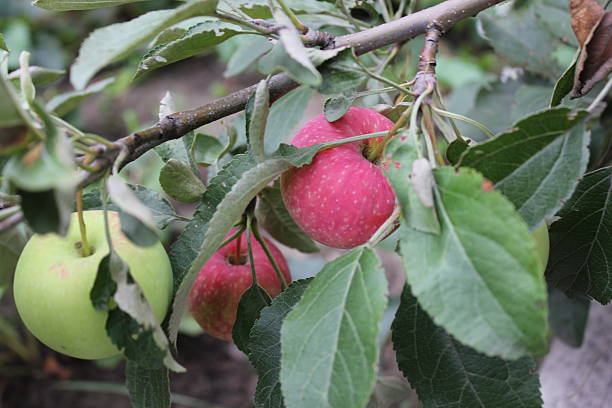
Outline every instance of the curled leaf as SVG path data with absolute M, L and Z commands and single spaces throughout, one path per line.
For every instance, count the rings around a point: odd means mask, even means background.
M 606 78 L 612 70 L 612 41 L 609 40 L 612 38 L 612 11 L 608 11 L 603 15 L 598 24 L 594 26 L 589 36 L 583 46 L 581 54 L 577 64 L 574 80 L 574 87 L 572 93 L 573 98 L 581 97 L 586 94 L 600 81 Z
M 570 0 L 571 24 L 574 32 L 581 46 L 584 45 L 591 32 L 601 19 L 604 13 L 604 8 L 599 4 L 597 0 Z

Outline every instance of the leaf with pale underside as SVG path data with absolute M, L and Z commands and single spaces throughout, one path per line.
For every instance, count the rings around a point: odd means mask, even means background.
M 97 93 L 104 91 L 109 86 L 114 83 L 115 79 L 113 78 L 108 78 L 103 80 L 93 83 L 82 90 L 68 92 L 57 95 L 47 102 L 46 107 L 47 110 L 61 116 L 63 116 L 70 112 L 79 106 L 83 100 Z
M 488 357 L 461 343 L 435 324 L 430 317 L 419 305 L 417 301 L 406 285 L 392 328 L 393 332 L 392 339 L 399 367 L 417 393 L 423 408 L 450 407 L 454 408 L 481 407 L 510 408 L 542 408 L 542 400 L 539 390 L 540 384 L 538 376 L 535 372 L 536 365 L 532 357 L 524 357 L 515 361 L 507 361 L 497 357 Z
M 146 0 L 34 0 L 33 5 L 47 10 L 56 11 L 84 10 L 121 5 L 144 1 Z
M 376 380 L 376 365 L 378 358 L 377 334 L 387 302 L 386 295 L 387 283 L 378 258 L 372 249 L 365 247 L 358 247 L 342 255 L 326 265 L 322 271 L 310 282 L 301 299 L 285 318 L 281 330 L 281 358 L 280 381 L 286 406 L 294 408 L 328 407 L 341 408 L 364 408 L 367 404 Z
M 561 218 L 551 225 L 550 232 L 551 244 L 550 258 L 547 269 L 547 279 L 554 286 L 571 296 L 588 296 L 603 304 L 609 303 L 612 297 L 612 167 L 606 167 L 585 175 L 571 198 L 557 215 Z
M 195 0 L 180 6 L 175 9 L 152 11 L 127 22 L 119 23 L 98 29 L 91 33 L 81 46 L 78 57 L 71 67 L 70 80 L 75 89 L 82 90 L 96 73 L 104 67 L 127 56 L 131 52 L 152 39 L 163 30 L 181 21 L 197 15 L 209 15 L 214 13 L 217 0 Z
M 438 235 L 420 232 L 406 225 L 400 226 L 400 248 L 407 279 L 421 306 L 436 322 L 460 342 L 490 356 L 514 359 L 530 354 L 541 354 L 547 349 L 546 290 L 543 275 L 543 268 L 537 255 L 535 242 L 524 222 L 507 199 L 497 191 L 483 189 L 484 178 L 473 170 L 462 168 L 457 172 L 450 167 L 434 169 L 436 188 L 436 208 L 441 229 Z
M 541 225 L 545 219 L 553 216 L 571 195 L 588 162 L 588 149 L 589 133 L 585 131 L 583 121 L 586 115 L 585 111 L 573 111 L 564 107 L 558 107 L 535 113 L 519 121 L 509 130 L 489 141 L 470 147 L 462 156 L 460 165 L 474 168 L 495 184 L 495 188 L 502 192 L 514 205 L 532 231 Z

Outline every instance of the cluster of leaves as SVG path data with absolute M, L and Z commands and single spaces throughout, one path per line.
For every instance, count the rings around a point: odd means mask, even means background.
M 87 171 L 89 149 L 100 137 L 83 133 L 60 118 L 88 95 L 106 87 L 111 79 L 89 84 L 99 70 L 148 44 L 135 76 L 195 55 L 226 41 L 235 41 L 226 74 L 235 75 L 256 63 L 263 75 L 282 71 L 302 85 L 270 106 L 268 80 L 261 81 L 235 126 L 228 128 L 224 139 L 194 132 L 154 148 L 164 163 L 159 182 L 167 195 L 182 202 L 198 202 L 197 209 L 170 250 L 174 281 L 174 304 L 164 324 L 158 325 L 126 266 L 113 251 L 102 261 L 91 296 L 95 307 L 106 309 L 112 297 L 119 307 L 109 314 L 108 333 L 129 359 L 125 377 L 135 407 L 169 406 L 168 369 L 181 371 L 173 350 L 188 294 L 197 274 L 253 200 L 259 196 L 256 216 L 270 234 L 284 244 L 308 253 L 318 249 L 289 216 L 274 180 L 286 170 L 308 164 L 319 150 L 338 145 L 329 143 L 298 149 L 281 143 L 300 118 L 313 90 L 332 95 L 324 110 L 329 120 L 339 119 L 357 99 L 374 95 L 392 119 L 410 121 L 386 147 L 387 174 L 400 204 L 399 250 L 408 280 L 393 325 L 393 340 L 399 366 L 426 408 L 450 403 L 456 406 L 541 407 L 534 357 L 546 352 L 549 337 L 548 320 L 563 339 L 578 346 L 586 319 L 583 301 L 569 301 L 559 292 L 550 297 L 550 317 L 547 305 L 547 282 L 570 296 L 608 303 L 612 297 L 610 274 L 612 171 L 608 165 L 610 137 L 604 124 L 609 110 L 596 118 L 597 105 L 564 98 L 577 83 L 582 94 L 605 67 L 590 73 L 589 56 L 607 54 L 590 50 L 609 13 L 603 13 L 587 39 L 575 42 L 565 1 L 541 0 L 495 10 L 478 17 L 483 33 L 499 55 L 527 71 L 507 81 L 470 84 L 451 95 L 451 102 L 463 98 L 460 111 L 485 124 L 496 136 L 476 144 L 468 140 L 483 140 L 480 130 L 454 125 L 444 107 L 395 104 L 394 93 L 403 86 L 393 70 L 385 70 L 395 56 L 407 54 L 409 49 L 389 50 L 387 62 L 373 57 L 355 58 L 350 49 L 324 50 L 306 47 L 290 15 L 259 0 L 192 0 L 173 9 L 152 11 L 132 20 L 95 30 L 83 43 L 69 74 L 75 90 L 43 105 L 35 97 L 36 82 L 58 73 L 30 66 L 24 53 L 19 71 L 7 73 L 6 46 L 0 41 L 0 104 L 0 149 L 3 174 L 2 200 L 17 200 L 31 230 L 40 233 L 65 231 L 79 179 L 75 162 Z M 386 405 L 371 394 L 377 383 L 378 336 L 383 315 L 388 306 L 386 277 L 372 243 L 350 250 L 326 265 L 313 279 L 295 282 L 269 305 L 251 306 L 245 294 L 239 312 L 235 340 L 260 374 L 254 402 L 256 407 L 357 407 Z M 120 212 L 123 232 L 138 245 L 148 246 L 157 238 L 154 231 L 180 218 L 163 194 L 124 181 L 117 173 L 124 155 L 120 154 L 111 176 L 84 196 L 84 208 L 113 208 Z M 285 1 L 307 26 L 341 34 L 385 19 L 380 5 L 365 1 L 335 1 Z M 100 1 L 36 0 L 38 6 L 55 10 L 84 9 L 129 3 L 135 0 Z M 551 254 L 546 272 L 538 257 L 531 232 L 552 221 Z M 557 61 L 564 61 L 564 48 L 583 46 L 575 81 L 570 82 Z M 438 133 L 418 113 L 435 120 L 446 156 L 437 161 L 427 141 Z M 169 95 L 162 102 L 160 118 L 176 110 Z M 346 11 L 357 8 L 368 11 L 368 21 L 356 19 Z M 281 28 L 270 32 L 252 19 L 267 19 Z M 198 174 L 203 166 L 213 175 L 205 186 Z M 381 82 L 392 87 L 373 90 Z M 2 242 L 16 243 L 2 234 Z M 442 104 L 436 95 L 431 106 Z M 505 12 L 503 20 L 491 14 Z M 0 212 L 0 220 L 13 214 Z

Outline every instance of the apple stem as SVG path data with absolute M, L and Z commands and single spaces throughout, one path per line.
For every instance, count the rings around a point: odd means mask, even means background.
M 394 136 L 400 128 L 404 125 L 408 118 L 413 107 L 411 104 L 401 115 L 393 127 L 389 131 L 386 136 L 384 136 L 383 140 L 375 144 L 375 148 L 369 153 L 367 159 L 372 162 L 375 162 L 380 156 L 383 153 L 384 149 L 388 143 Z
M 83 209 L 82 190 L 78 190 L 76 194 L 76 205 L 78 217 L 79 226 L 81 238 L 81 246 L 80 251 L 82 256 L 85 257 L 90 256 L 92 251 L 87 238 L 86 227 L 83 215 Z
M 235 239 L 237 240 L 235 250 L 235 260 L 236 264 L 240 264 L 241 256 L 241 242 L 242 234 L 241 234 Z
M 264 250 L 265 253 L 273 267 L 278 279 L 281 284 L 281 290 L 284 290 L 288 287 L 287 282 L 271 252 L 267 244 L 261 235 L 257 224 L 257 220 L 253 219 L 252 223 L 252 227 L 254 235 L 256 239 L 260 244 Z

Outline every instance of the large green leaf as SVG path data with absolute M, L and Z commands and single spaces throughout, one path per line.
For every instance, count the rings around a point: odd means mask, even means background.
M 281 329 L 283 320 L 301 298 L 310 280 L 296 281 L 272 301 L 271 305 L 261 311 L 260 317 L 255 323 L 251 331 L 249 342 L 249 359 L 258 372 L 258 381 L 254 399 L 255 408 L 283 408 L 284 404 L 279 379 L 281 364 Z
M 587 147 L 589 135 L 581 124 L 587 113 L 583 111 L 573 112 L 567 108 L 561 107 L 538 112 L 516 123 L 511 129 L 495 138 L 467 149 L 460 161 L 460 165 L 475 168 L 495 184 L 496 188 L 504 194 L 514 205 L 532 230 L 542 224 L 545 219 L 553 216 L 571 195 L 588 162 L 588 152 Z
M 378 354 L 377 338 L 379 327 L 387 302 L 385 295 L 387 288 L 386 279 L 378 258 L 372 249 L 365 247 L 358 247 L 344 254 L 328 264 L 311 282 L 298 303 L 286 317 L 281 328 L 281 348 L 282 352 L 280 378 L 282 391 L 287 407 L 358 408 L 366 406 L 375 383 Z
M 532 357 L 525 357 L 515 361 L 507 361 L 497 357 L 489 357 L 461 344 L 442 328 L 437 326 L 419 304 L 406 285 L 393 326 L 393 343 L 399 367 L 417 393 L 423 408 L 436 408 L 444 406 L 450 408 L 480 408 L 484 407 L 507 408 L 538 408 L 543 405 L 539 390 L 540 385 L 538 376 L 535 372 L 536 365 Z
M 243 31 L 241 27 L 235 24 L 211 19 L 211 21 L 200 23 L 192 27 L 179 38 L 165 44 L 160 45 L 151 50 L 145 55 L 140 63 L 135 76 L 136 78 L 145 73 L 161 67 L 193 56 L 201 53 Z
M 560 74 L 560 67 L 552 56 L 558 41 L 538 20 L 533 11 L 529 10 L 512 12 L 502 17 L 494 15 L 495 9 L 489 12 L 481 14 L 479 18 L 485 37 L 500 55 L 510 62 L 534 72 L 553 78 Z
M 256 215 L 258 220 L 268 233 L 278 241 L 285 245 L 299 250 L 306 253 L 318 252 L 320 250 L 315 243 L 295 222 L 289 213 L 283 201 L 281 194 L 279 184 L 273 186 L 264 188 L 261 192 L 259 196 L 258 206 L 256 210 Z
M 87 39 L 82 43 L 77 60 L 72 65 L 70 75 L 70 81 L 77 90 L 82 90 L 93 76 L 101 69 L 111 63 L 117 61 L 126 56 L 131 52 L 153 38 L 163 30 L 181 21 L 197 15 L 209 15 L 214 13 L 217 0 L 194 0 L 176 8 L 176 9 L 152 11 L 127 22 L 115 24 L 98 29 L 91 33 Z
M 256 60 L 265 53 L 270 50 L 272 46 L 269 40 L 265 37 L 258 35 L 242 35 L 240 38 L 240 42 L 236 49 L 229 60 L 224 75 L 226 77 L 232 77 L 252 67 Z
M 550 227 L 551 248 L 550 257 L 546 275 L 549 282 L 571 296 L 587 295 L 606 305 L 612 298 L 612 167 L 606 167 L 587 174 L 579 184 L 574 194 L 558 214 L 561 218 Z
M 170 408 L 170 385 L 169 381 L 168 370 L 164 368 L 151 368 L 145 367 L 133 361 L 128 360 L 126 364 L 125 374 L 126 380 L 126 385 L 129 392 L 130 400 L 134 408 Z
M 515 212 L 512 204 L 497 191 L 488 191 L 482 188 L 484 180 L 480 174 L 468 169 L 439 168 L 434 171 L 436 183 L 436 209 L 441 228 L 439 235 L 420 232 L 407 226 L 400 227 L 400 248 L 408 281 L 421 305 L 435 321 L 459 341 L 487 355 L 513 359 L 532 353 L 543 353 L 547 348 L 546 296 L 543 269 L 535 250 L 535 243 L 521 217 Z
M 255 322 L 259 317 L 262 309 L 270 305 L 271 301 L 270 295 L 259 285 L 254 282 L 242 295 L 238 305 L 236 317 L 232 331 L 232 338 L 237 348 L 246 354 L 250 352 L 249 340 L 250 332 Z
M 103 7 L 116 6 L 131 3 L 144 1 L 146 0 L 34 0 L 32 4 L 35 6 L 45 9 L 53 11 L 85 10 Z

